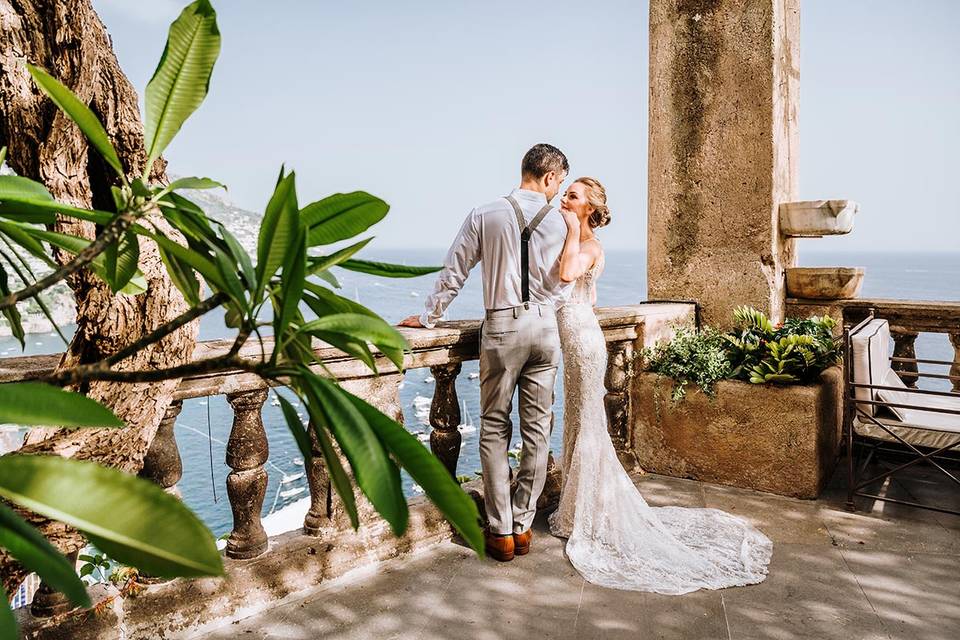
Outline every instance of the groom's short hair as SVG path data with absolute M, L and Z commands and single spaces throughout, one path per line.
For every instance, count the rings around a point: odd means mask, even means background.
M 529 176 L 536 179 L 541 178 L 550 171 L 568 173 L 569 165 L 567 158 L 559 149 L 549 144 L 542 143 L 534 146 L 524 155 L 521 167 L 522 176 Z

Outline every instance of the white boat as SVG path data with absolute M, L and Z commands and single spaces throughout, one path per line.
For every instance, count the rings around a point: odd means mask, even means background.
M 293 482 L 300 479 L 304 477 L 305 473 L 303 472 L 293 474 L 285 475 L 281 478 L 281 483 L 288 483 Z
M 303 466 L 304 462 L 302 458 L 298 457 L 295 457 L 291 460 L 293 464 L 299 466 Z
M 479 373 L 477 372 L 470 372 L 467 377 L 471 380 L 478 379 L 479 377 Z
M 424 378 L 424 383 L 431 384 L 435 382 L 435 378 L 432 376 L 427 376 L 429 377 Z
M 279 492 L 280 497 L 286 498 L 298 495 L 307 489 L 304 487 L 296 487 L 291 489 Z
M 461 401 L 462 413 L 465 418 L 458 427 L 458 431 L 462 434 L 468 434 L 476 432 L 476 427 L 473 425 L 471 417 L 465 401 Z

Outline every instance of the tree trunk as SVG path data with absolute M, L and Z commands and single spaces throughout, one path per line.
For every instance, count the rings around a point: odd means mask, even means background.
M 73 205 L 113 210 L 110 186 L 117 183 L 109 168 L 89 145 L 77 127 L 35 86 L 23 63 L 30 62 L 44 68 L 82 99 L 100 117 L 128 173 L 144 163 L 146 156 L 136 93 L 120 69 L 105 28 L 88 0 L 0 0 L 0 145 L 8 145 L 8 163 L 20 175 L 44 182 L 56 199 Z M 86 269 L 68 280 L 77 301 L 77 331 L 59 366 L 64 367 L 101 360 L 187 310 L 186 302 L 167 276 L 154 243 L 141 239 L 140 268 L 148 282 L 148 290 L 139 296 L 112 295 L 108 286 Z M 80 390 L 108 406 L 128 425 L 125 429 L 32 430 L 20 452 L 47 453 L 97 461 L 133 474 L 138 471 L 179 380 L 148 384 L 91 383 Z M 119 364 L 117 369 L 145 369 L 175 366 L 191 359 L 198 329 L 196 321 Z M 34 516 L 30 519 L 65 553 L 83 546 L 82 538 L 64 525 Z M 8 589 L 19 582 L 25 574 L 6 554 L 0 554 L 0 577 Z M 55 225 L 58 231 L 93 238 L 96 232 L 94 224 L 62 219 Z M 166 181 L 164 161 L 157 161 L 151 176 L 154 181 Z M 172 236 L 171 230 L 159 216 L 154 222 Z M 56 255 L 58 260 L 67 260 L 69 256 Z

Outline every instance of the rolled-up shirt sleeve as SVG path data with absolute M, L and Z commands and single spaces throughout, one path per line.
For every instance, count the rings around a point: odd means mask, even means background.
M 471 270 L 481 260 L 480 223 L 478 212 L 474 209 L 467 217 L 446 256 L 443 268 L 438 276 L 433 290 L 426 300 L 425 310 L 419 318 L 423 327 L 432 328 L 443 318 L 447 308 L 459 293 Z

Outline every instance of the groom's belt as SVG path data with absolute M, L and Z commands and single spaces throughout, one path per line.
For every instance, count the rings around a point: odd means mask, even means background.
M 555 308 L 551 305 L 544 305 L 528 303 L 527 304 L 499 309 L 487 309 L 485 315 L 486 319 L 490 319 L 498 317 L 510 317 L 517 318 L 522 315 L 531 314 L 538 315 L 542 317 L 555 315 Z

